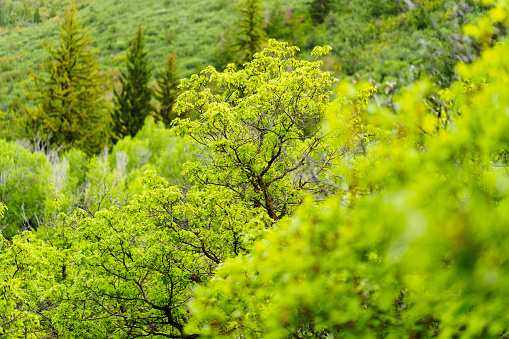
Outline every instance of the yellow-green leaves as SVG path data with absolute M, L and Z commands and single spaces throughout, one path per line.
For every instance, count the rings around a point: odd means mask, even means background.
M 253 61 L 244 64 L 244 68 L 237 71 L 233 65 L 220 74 L 212 67 L 208 67 L 198 75 L 182 81 L 183 92 L 174 108 L 182 113 L 191 108 L 200 117 L 194 123 L 186 120 L 176 122 L 176 130 L 194 139 L 201 152 L 199 165 L 186 165 L 186 173 L 201 187 L 208 185 L 223 187 L 235 193 L 236 197 L 255 207 L 263 207 L 272 220 L 276 220 L 287 214 L 302 198 L 302 189 L 312 189 L 315 183 L 305 171 L 308 165 L 318 161 L 317 167 L 325 174 L 332 160 L 334 149 L 328 148 L 326 140 L 319 131 L 334 80 L 329 73 L 320 71 L 321 61 L 309 62 L 296 59 L 295 54 L 299 49 L 270 39 L 267 48 L 255 55 Z M 326 54 L 330 48 L 324 47 L 316 50 L 318 54 Z
M 4 204 L 0 202 L 0 218 L 1 220 L 4 216 L 4 214 L 7 209 L 7 208 Z
M 430 83 L 418 82 L 404 90 L 394 103 L 397 110 L 396 114 L 367 103 L 372 89 L 355 90 L 340 84 L 339 99 L 329 107 L 326 135 L 342 151 L 338 163 L 329 173 L 339 179 L 335 187 L 344 192 L 319 203 L 310 199 L 301 205 L 292 216 L 278 222 L 277 227 L 251 246 L 251 253 L 224 262 L 207 286 L 200 286 L 190 308 L 195 317 L 188 325 L 190 329 L 201 329 L 204 337 L 213 338 L 303 338 L 333 338 L 501 337 L 507 335 L 509 263 L 509 208 L 507 159 L 509 120 L 509 76 L 507 43 L 503 42 L 483 52 L 481 58 L 471 64 L 457 66 L 461 80 L 437 94 Z

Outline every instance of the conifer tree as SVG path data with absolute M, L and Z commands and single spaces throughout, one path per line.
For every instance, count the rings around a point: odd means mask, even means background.
M 235 36 L 236 40 L 235 44 L 239 51 L 243 54 L 242 59 L 245 62 L 250 61 L 255 53 L 261 50 L 262 45 L 266 39 L 266 35 L 263 29 L 266 24 L 262 15 L 261 8 L 261 0 L 246 0 L 240 4 L 239 9 L 241 17 L 240 21 L 237 26 L 238 31 L 237 31 Z
M 39 7 L 36 7 L 34 14 L 34 18 L 33 19 L 34 23 L 39 24 L 37 23 L 41 23 L 41 19 Z
M 75 147 L 79 148 L 90 154 L 99 152 L 107 141 L 108 126 L 110 121 L 104 97 L 105 89 L 105 80 L 99 72 L 95 55 L 90 49 L 91 40 L 87 31 L 76 17 L 77 9 L 73 3 L 65 12 L 60 24 L 60 40 L 58 45 L 46 44 L 45 48 L 50 55 L 40 66 L 46 75 L 38 75 L 32 74 L 34 88 L 28 88 L 27 98 L 38 101 L 38 106 L 33 109 L 25 108 L 26 114 L 23 118 L 29 136 L 39 132 L 40 137 L 54 145 L 66 148 Z
M 115 91 L 115 99 L 116 109 L 113 113 L 113 126 L 114 138 L 117 140 L 127 135 L 134 137 L 138 131 L 143 125 L 146 117 L 153 112 L 153 108 L 150 102 L 153 94 L 148 85 L 151 77 L 151 70 L 148 64 L 147 57 L 147 53 L 144 49 L 145 43 L 143 36 L 141 23 L 127 53 L 126 60 L 127 70 L 120 75 L 120 81 L 122 88 L 120 92 Z
M 332 9 L 332 0 L 313 0 L 310 4 L 309 10 L 310 14 L 311 17 L 314 23 L 323 23 L 327 15 Z
M 157 120 L 161 120 L 168 128 L 172 121 L 177 116 L 171 111 L 179 93 L 178 87 L 179 82 L 176 71 L 176 55 L 174 53 L 168 55 L 165 70 L 159 73 L 160 77 L 157 82 L 158 88 L 153 92 L 160 104 L 158 108 L 157 117 L 156 115 Z

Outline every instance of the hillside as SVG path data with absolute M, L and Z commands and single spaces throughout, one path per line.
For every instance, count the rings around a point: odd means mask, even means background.
M 162 68 L 165 58 L 169 52 L 176 52 L 182 77 L 186 77 L 200 70 L 209 64 L 217 47 L 229 26 L 235 22 L 236 15 L 235 2 L 229 1 L 194 0 L 190 1 L 128 0 L 123 1 L 113 0 L 81 0 L 80 13 L 95 40 L 102 70 L 110 72 L 123 65 L 122 53 L 126 51 L 137 27 L 141 23 L 144 27 L 149 57 L 154 68 Z M 16 21 L 7 24 L 1 29 L 0 52 L 0 108 L 5 109 L 16 98 L 23 100 L 23 89 L 28 80 L 30 71 L 37 71 L 37 64 L 47 56 L 41 46 L 46 40 L 53 41 L 58 37 L 57 14 L 65 8 L 65 2 L 55 2 L 53 6 L 57 16 L 51 16 L 52 10 L 44 0 L 37 0 L 30 3 L 32 10 L 41 5 L 41 23 L 37 24 L 18 16 Z M 294 8 L 302 7 L 306 1 L 295 0 L 291 3 Z M 21 7 L 22 1 L 13 1 L 14 7 Z
M 444 68 L 433 63 L 441 63 L 440 55 L 448 52 L 446 48 L 442 48 L 443 40 L 429 22 L 433 21 L 445 35 L 458 32 L 460 24 L 474 20 L 482 10 L 479 5 L 460 5 L 455 1 L 418 1 L 420 9 L 410 9 L 405 1 L 348 1 L 344 0 L 328 1 L 330 12 L 323 17 L 323 22 L 315 21 L 310 17 L 309 8 L 312 1 L 306 0 L 281 1 L 277 0 L 267 0 L 263 2 L 267 35 L 298 46 L 304 51 L 301 56 L 306 58 L 314 46 L 327 44 L 333 48 L 331 55 L 325 59 L 325 67 L 339 77 L 358 77 L 365 79 L 373 78 L 380 83 L 413 79 L 424 68 Z M 190 1 L 174 0 L 124 0 L 81 0 L 80 13 L 96 42 L 93 47 L 97 49 L 101 69 L 110 74 L 113 82 L 118 69 L 123 66 L 123 56 L 139 23 L 143 24 L 151 64 L 154 69 L 162 69 L 167 53 L 176 52 L 180 77 L 187 77 L 210 64 L 220 67 L 226 64 L 235 23 L 238 15 L 236 9 L 237 1 L 194 0 Z M 23 92 L 31 71 L 37 72 L 39 64 L 47 55 L 40 45 L 48 41 L 55 41 L 58 34 L 57 20 L 59 15 L 65 8 L 67 1 L 34 0 L 30 1 L 9 0 L 2 2 L 0 26 L 0 109 L 5 111 L 10 107 L 16 110 L 25 102 Z M 37 9 L 40 16 L 40 23 L 36 23 L 34 16 Z M 420 14 L 427 13 L 429 21 Z

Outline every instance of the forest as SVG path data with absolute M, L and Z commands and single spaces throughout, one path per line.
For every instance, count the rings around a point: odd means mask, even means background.
M 509 338 L 509 62 L 509 1 L 497 0 L 0 0 L 0 338 L 188 338 L 322 338 Z

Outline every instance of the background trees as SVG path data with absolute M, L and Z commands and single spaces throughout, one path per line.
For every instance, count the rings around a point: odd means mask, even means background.
M 48 169 L 48 161 L 42 154 L 38 153 L 33 154 L 19 145 L 0 140 L 0 202 L 4 203 L 8 208 L 3 219 L 0 219 L 0 231 L 4 237 L 10 238 L 18 232 L 19 228 L 23 230 L 37 228 L 38 224 L 38 219 L 43 217 L 42 209 L 44 202 L 46 188 L 46 184 L 44 179 L 45 173 Z
M 151 78 L 151 70 L 148 64 L 147 53 L 144 49 L 145 43 L 143 36 L 141 23 L 126 55 L 126 64 L 127 70 L 120 75 L 120 82 L 122 86 L 120 92 L 115 90 L 115 105 L 118 107 L 112 112 L 114 138 L 117 140 L 127 135 L 134 137 L 143 125 L 145 118 L 153 112 L 153 108 L 151 104 L 152 91 L 149 86 L 149 82 Z
M 261 5 L 260 0 L 246 0 L 241 2 L 238 9 L 241 15 L 235 34 L 235 45 L 242 54 L 241 59 L 243 62 L 250 61 L 255 53 L 259 51 L 266 39 L 263 29 L 265 26 L 261 10 Z
M 63 20 L 59 22 L 60 28 L 60 41 L 58 46 L 46 45 L 50 56 L 41 66 L 47 75 L 41 76 L 32 73 L 33 88 L 29 88 L 28 98 L 32 100 L 38 100 L 38 106 L 32 109 L 26 109 L 24 120 L 27 130 L 27 135 L 34 133 L 39 133 L 40 137 L 54 145 L 66 148 L 74 147 L 82 149 L 89 154 L 95 153 L 102 149 L 107 141 L 109 118 L 104 96 L 105 90 L 105 79 L 100 75 L 94 53 L 90 48 L 91 41 L 88 32 L 82 28 L 82 22 L 76 18 L 76 8 L 72 5 L 64 14 Z
M 332 10 L 333 6 L 333 1 L 331 0 L 313 0 L 309 5 L 309 7 L 310 15 L 314 23 L 323 23 L 327 14 Z
M 159 101 L 159 105 L 157 109 L 157 119 L 162 121 L 169 128 L 171 123 L 177 116 L 172 110 L 177 98 L 180 93 L 177 87 L 179 84 L 179 80 L 177 76 L 176 57 L 175 53 L 167 55 L 166 68 L 160 72 L 157 82 L 157 87 L 154 93 L 155 98 Z

